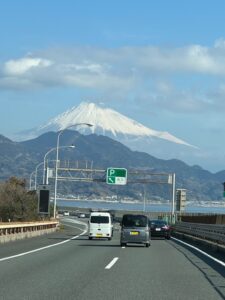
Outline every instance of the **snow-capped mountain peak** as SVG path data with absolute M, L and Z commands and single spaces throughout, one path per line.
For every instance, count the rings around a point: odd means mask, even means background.
M 124 137 L 146 137 L 163 139 L 174 143 L 189 146 L 193 146 L 188 143 L 178 138 L 167 132 L 163 132 L 154 130 L 147 127 L 127 117 L 112 109 L 108 108 L 103 108 L 94 103 L 82 102 L 79 106 L 73 107 L 65 112 L 52 119 L 46 124 L 39 127 L 36 131 L 36 136 L 39 131 L 39 134 L 49 131 L 58 131 L 70 127 L 71 130 L 73 124 L 82 123 L 88 123 L 94 125 L 90 128 L 83 126 L 77 126 L 73 128 L 83 133 L 90 132 L 98 134 L 108 135 L 115 138 Z
M 179 138 L 178 138 L 166 131 L 158 131 L 147 127 L 127 117 L 112 109 L 102 107 L 94 103 L 82 102 L 79 106 L 75 106 L 52 119 L 45 124 L 33 129 L 17 134 L 17 140 L 25 140 L 37 137 L 44 133 L 51 131 L 58 131 L 66 129 L 76 130 L 83 134 L 87 134 L 94 133 L 108 136 L 117 140 L 136 150 L 145 150 L 141 147 L 140 149 L 140 143 L 150 145 L 151 150 L 153 150 L 153 144 L 157 144 L 161 141 L 170 142 L 170 144 L 176 145 L 177 144 L 194 148 L 196 147 Z M 75 125 L 82 123 L 86 123 L 94 125 L 92 127 Z M 139 144 L 137 146 L 137 139 Z M 158 145 L 157 147 L 154 149 L 158 149 Z

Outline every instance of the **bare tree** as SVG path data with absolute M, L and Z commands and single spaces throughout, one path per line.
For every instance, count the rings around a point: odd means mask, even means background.
M 7 181 L 0 184 L 0 219 L 3 221 L 27 221 L 34 220 L 38 219 L 37 206 L 37 201 L 38 201 L 36 193 L 31 193 L 27 191 L 25 187 L 26 183 L 24 179 L 20 179 L 16 177 L 12 177 Z

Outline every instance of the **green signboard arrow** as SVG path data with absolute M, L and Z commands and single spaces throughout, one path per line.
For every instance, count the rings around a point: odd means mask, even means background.
M 107 168 L 107 176 L 106 180 L 107 184 L 124 185 L 127 183 L 127 169 L 123 168 Z

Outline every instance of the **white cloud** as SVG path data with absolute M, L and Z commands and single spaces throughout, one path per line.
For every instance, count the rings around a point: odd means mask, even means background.
M 53 86 L 62 87 L 74 87 L 83 90 L 87 89 L 103 93 L 112 97 L 126 98 L 130 96 L 137 99 L 143 96 L 148 102 L 163 109 L 189 113 L 197 112 L 220 108 L 224 94 L 221 82 L 225 76 L 225 40 L 219 38 L 211 48 L 199 45 L 190 45 L 181 48 L 157 47 L 150 46 L 146 47 L 124 47 L 112 49 L 84 47 L 67 49 L 49 49 L 35 55 L 7 61 L 0 66 L 0 89 L 15 89 L 26 90 L 32 88 L 49 88 Z M 221 83 L 214 84 L 212 91 L 209 83 L 213 80 Z M 202 78 L 194 83 L 194 77 Z
M 218 39 L 217 39 L 214 44 L 214 47 L 218 49 L 225 49 L 225 40 L 222 38 Z
M 39 68 L 44 68 L 49 66 L 53 64 L 52 63 L 50 60 L 39 58 L 21 58 L 23 59 L 14 60 L 10 60 L 5 63 L 4 66 L 3 70 L 7 76 L 19 76 L 24 74 L 30 70 L 32 69 Z
M 148 76 L 166 76 L 180 74 L 184 74 L 189 75 L 193 74 L 217 76 L 220 75 L 225 75 L 225 49 L 218 51 L 218 41 L 212 49 L 196 45 L 180 48 L 167 48 L 165 49 L 153 47 L 127 47 L 115 49 L 102 49 L 90 48 L 84 49 L 80 48 L 68 50 L 54 58 L 55 54 L 50 51 L 42 55 L 48 57 L 27 57 L 16 60 L 10 60 L 4 63 L 1 73 L 3 77 L 30 77 L 31 81 L 41 81 L 45 87 L 42 77 L 46 78 L 45 74 L 48 72 L 49 82 L 57 84 L 69 84 L 80 87 L 87 86 L 99 88 L 100 84 L 96 76 L 103 80 L 103 84 L 108 88 L 111 82 L 114 89 L 115 83 L 120 81 L 126 85 L 128 81 L 133 81 L 143 82 L 147 80 Z M 122 84 L 119 84 L 120 89 Z
M 147 72 L 167 73 L 172 74 L 180 73 L 214 75 L 225 75 L 225 50 L 218 52 L 216 47 L 211 48 L 203 47 L 199 45 L 192 45 L 187 47 L 179 48 L 165 48 L 167 49 L 153 47 L 137 48 L 133 48 L 127 49 L 128 57 L 126 58 L 133 62 L 137 68 L 145 70 Z
M 62 71 L 66 73 L 77 72 L 85 72 L 96 73 L 100 74 L 105 71 L 104 70 L 105 66 L 100 65 L 100 64 L 89 62 L 85 62 L 82 64 L 77 64 L 73 63 L 61 64 L 59 62 L 58 66 L 61 70 Z

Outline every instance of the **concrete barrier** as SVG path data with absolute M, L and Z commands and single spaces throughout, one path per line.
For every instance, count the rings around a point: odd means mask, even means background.
M 172 226 L 173 231 L 183 233 L 200 238 L 206 240 L 225 245 L 225 225 L 205 224 L 196 223 L 182 222 L 176 222 L 176 224 Z
M 21 239 L 33 237 L 51 233 L 56 231 L 59 227 L 59 222 L 57 221 L 49 221 L 45 222 L 41 222 L 23 223 L 14 223 L 0 224 L 0 243 L 4 243 Z
M 175 230 L 171 235 L 179 239 L 184 240 L 192 244 L 192 245 L 201 246 L 205 248 L 205 249 L 209 249 L 214 252 L 224 253 L 225 255 L 225 245 L 223 245 L 207 240 L 202 239 L 195 236 L 194 236 L 187 234 L 179 232 L 175 232 Z

